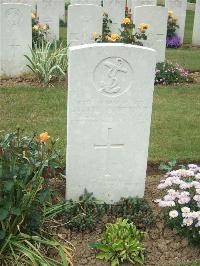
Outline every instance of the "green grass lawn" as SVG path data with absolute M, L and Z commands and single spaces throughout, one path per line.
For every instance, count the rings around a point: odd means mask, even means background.
M 200 139 L 199 135 L 200 129 L 200 85 L 181 85 L 177 87 L 156 87 L 154 95 L 154 100 L 152 121 L 151 136 L 149 152 L 149 160 L 153 161 L 177 159 L 182 160 L 186 159 L 193 160 L 200 160 Z M 60 148 L 65 152 L 66 138 L 66 100 L 67 94 L 64 86 L 48 87 L 44 88 L 36 87 L 17 86 L 10 88 L 0 88 L 0 103 L 1 109 L 0 116 L 0 126 L 1 130 L 10 131 L 15 130 L 18 126 L 25 129 L 29 134 L 35 131 L 40 132 L 47 130 L 51 136 L 60 137 Z
M 185 68 L 191 71 L 200 71 L 200 48 L 180 48 L 176 49 L 167 49 L 166 54 L 166 58 L 169 60 L 179 64 Z
M 194 20 L 194 11 L 187 11 L 186 20 L 185 28 L 184 43 L 186 44 L 190 44 L 192 41 L 193 26 Z

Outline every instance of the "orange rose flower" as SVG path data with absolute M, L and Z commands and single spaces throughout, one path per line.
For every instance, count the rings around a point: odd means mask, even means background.
M 41 133 L 39 136 L 39 141 L 44 143 L 47 142 L 50 137 L 48 134 L 48 132 L 43 132 L 45 133 Z

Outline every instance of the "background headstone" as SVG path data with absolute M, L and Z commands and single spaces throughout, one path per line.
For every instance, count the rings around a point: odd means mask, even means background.
M 192 43 L 195 45 L 200 45 L 200 0 L 197 0 L 196 3 L 195 14 L 194 23 L 193 34 Z
M 158 6 L 139 6 L 134 9 L 134 22 L 136 26 L 138 29 L 141 23 L 145 23 L 149 24 L 149 28 L 146 32 L 147 38 L 147 40 L 142 40 L 144 46 L 152 48 L 156 50 L 157 52 L 157 62 L 161 62 L 165 61 L 166 42 L 167 28 L 167 24 L 168 12 L 167 8 Z
M 31 6 L 22 4 L 12 3 L 6 4 L 0 4 L 0 22 L 1 20 L 0 29 L 0 56 L 1 74 L 10 75 L 18 75 L 23 73 L 27 69 L 26 67 L 27 61 L 24 55 L 30 55 L 30 49 L 32 45 L 32 36 L 31 13 Z
M 173 11 L 175 18 L 176 16 L 178 20 L 177 22 L 180 28 L 178 29 L 177 30 L 177 34 L 181 39 L 181 43 L 183 43 L 185 27 L 186 14 L 187 4 L 187 0 L 166 0 L 165 2 L 165 6 L 167 7 L 169 11 Z
M 38 0 L 0 0 L 0 3 L 18 3 L 27 4 L 31 6 L 33 11 L 34 10 L 36 9 L 36 1 Z
M 50 41 L 52 40 L 59 39 L 59 23 L 60 13 L 60 9 L 59 5 L 55 4 L 57 3 L 57 0 L 38 0 L 37 5 L 37 14 L 39 18 L 40 22 L 44 23 L 49 25 L 48 37 Z
M 68 8 L 68 28 L 67 37 L 68 45 L 72 46 L 76 45 L 87 44 L 95 42 L 92 33 L 95 32 L 101 35 L 102 33 L 103 12 L 103 8 L 101 6 L 93 5 L 70 5 Z
M 64 20 L 65 18 L 65 0 L 57 0 L 57 5 L 59 6 L 60 14 L 60 19 Z
M 132 11 L 136 6 L 151 5 L 157 5 L 157 0 L 128 0 L 128 7 L 131 8 Z
M 67 172 L 67 199 L 77 199 L 83 193 L 85 188 L 90 192 L 93 192 L 96 198 L 109 202 L 118 201 L 121 197 L 136 196 L 143 197 L 144 193 L 147 162 L 151 117 L 155 71 L 155 51 L 144 47 L 122 44 L 92 44 L 69 48 L 69 88 L 68 101 Z
M 84 5 L 82 4 L 88 4 L 97 5 L 101 6 L 101 0 L 71 0 L 70 4 L 71 2 L 71 5 L 80 4 Z
M 112 22 L 112 23 L 110 27 L 112 33 L 119 33 L 121 28 L 121 24 L 125 16 L 125 12 L 126 0 L 104 0 L 103 3 L 103 7 L 105 12 L 108 14 L 110 20 L 111 18 Z

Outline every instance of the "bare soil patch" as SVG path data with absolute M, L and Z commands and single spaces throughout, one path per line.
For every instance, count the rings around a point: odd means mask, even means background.
M 146 181 L 145 198 L 148 202 L 153 210 L 155 217 L 155 223 L 147 229 L 144 243 L 146 249 L 145 266 L 161 265 L 174 266 L 178 263 L 191 261 L 193 260 L 200 259 L 200 251 L 199 247 L 189 245 L 187 239 L 181 236 L 174 230 L 169 229 L 164 223 L 164 220 L 161 211 L 153 201 L 155 199 L 160 197 L 157 187 L 162 176 L 163 175 L 156 175 L 152 176 L 149 176 Z M 58 227 L 56 222 L 48 226 L 48 232 L 56 236 L 59 236 L 59 239 L 64 239 L 72 243 L 75 248 L 74 261 L 74 266 L 81 266 L 85 265 L 90 266 L 107 266 L 111 264 L 96 260 L 95 255 L 95 251 L 88 248 L 88 243 L 97 241 L 104 227 L 103 223 L 100 222 L 95 232 L 78 233 L 68 230 L 63 226 Z M 60 181 L 54 186 L 60 189 L 64 192 L 65 183 Z M 60 224 L 64 223 L 64 219 L 59 221 Z M 130 265 L 129 263 L 124 265 Z

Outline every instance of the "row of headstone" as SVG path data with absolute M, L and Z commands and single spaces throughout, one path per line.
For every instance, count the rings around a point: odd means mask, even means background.
M 153 49 L 130 45 L 122 44 L 107 44 L 93 44 L 69 47 L 68 90 L 67 144 L 67 162 L 66 169 L 67 180 L 66 185 L 67 191 L 66 195 L 67 199 L 71 199 L 78 200 L 79 196 L 83 194 L 84 190 L 94 193 L 95 197 L 110 204 L 117 201 L 122 197 L 143 197 L 144 193 L 147 163 L 151 118 L 155 71 L 156 57 Z
M 102 34 L 102 30 L 103 12 L 106 11 L 109 15 L 109 17 L 112 21 L 111 28 L 111 32 L 115 33 L 119 33 L 121 26 L 122 21 L 125 16 L 125 1 L 119 0 L 117 2 L 107 1 L 105 0 L 104 10 L 100 5 L 79 5 L 81 4 L 70 5 L 68 11 L 68 45 L 71 46 L 93 43 L 94 39 L 91 32 L 95 32 L 100 35 Z M 155 49 L 157 52 L 157 62 L 163 62 L 165 59 L 166 39 L 167 29 L 167 8 L 163 7 L 155 6 L 147 6 L 145 5 L 140 7 L 136 6 L 134 10 L 134 22 L 137 28 L 138 28 L 141 23 L 146 23 L 150 25 L 150 27 L 147 32 L 147 41 L 143 41 L 143 45 L 147 47 Z M 77 17 L 79 18 L 77 21 Z
M 40 22 L 45 23 L 43 24 L 48 24 L 50 28 L 49 33 L 49 38 L 50 40 L 55 39 L 59 39 L 59 19 L 63 19 L 64 21 L 65 13 L 65 0 L 0 0 L 2 4 L 3 3 L 18 3 L 27 4 L 31 6 L 32 11 L 35 11 L 37 7 L 37 15 L 39 16 Z
M 39 15 L 40 21 L 45 24 L 48 24 L 50 28 L 48 36 L 49 40 L 59 39 L 59 16 L 64 15 L 64 0 L 36 0 L 15 0 L 1 0 L 0 9 L 0 22 L 1 20 L 0 29 L 0 60 L 1 64 L 0 69 L 0 75 L 18 75 L 22 73 L 27 70 L 26 66 L 27 62 L 24 55 L 30 55 L 30 49 L 32 46 L 32 32 L 31 13 L 35 8 L 36 3 L 37 5 L 37 14 Z
M 105 0 L 103 1 L 104 11 L 108 13 L 110 18 L 113 22 L 111 26 L 111 30 L 116 33 L 119 32 L 120 25 L 124 15 L 125 0 Z M 178 21 L 179 29 L 177 29 L 177 34 L 180 38 L 181 39 L 181 43 L 183 43 L 185 27 L 186 14 L 187 6 L 187 0 L 165 0 L 165 6 L 169 11 L 173 11 L 173 12 L 176 18 L 177 16 Z M 199 29 L 200 25 L 199 20 L 200 13 L 199 8 L 199 0 L 197 0 L 196 6 L 194 26 L 193 39 L 193 44 L 200 45 L 199 36 Z M 132 15 L 134 19 L 134 10 L 137 6 L 150 5 L 157 5 L 157 0 L 129 0 L 127 1 L 129 9 L 132 10 Z M 96 5 L 101 6 L 101 0 L 71 0 L 71 5 L 80 4 L 92 4 Z

